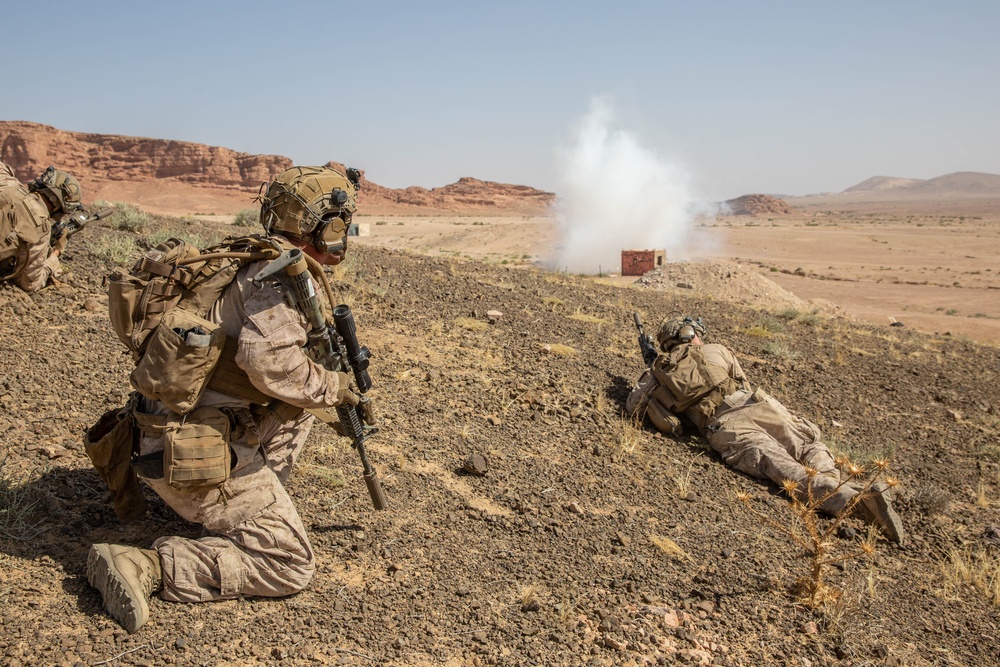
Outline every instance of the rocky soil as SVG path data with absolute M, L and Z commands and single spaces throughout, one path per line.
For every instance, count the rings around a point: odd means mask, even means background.
M 684 292 L 615 288 L 585 278 L 361 247 L 339 272 L 336 290 L 355 310 L 360 338 L 369 348 L 383 430 L 368 443 L 391 505 L 385 513 L 372 510 L 350 445 L 322 425 L 316 428 L 288 487 L 309 528 L 320 566 L 310 589 L 293 597 L 193 605 L 152 601 L 152 621 L 130 636 L 106 615 L 84 576 L 85 555 L 92 542 L 111 541 L 146 546 L 163 534 L 198 535 L 150 493 L 151 512 L 136 524 L 119 525 L 81 447 L 81 434 L 102 412 L 124 402 L 132 363 L 108 325 L 102 277 L 113 267 L 101 257 L 114 239 L 132 240 L 136 255 L 145 241 L 100 222 L 72 239 L 68 284 L 29 297 L 9 286 L 0 288 L 0 322 L 7 350 L 0 362 L 0 442 L 4 455 L 0 518 L 0 663 L 7 665 L 371 665 L 626 665 L 659 664 L 772 665 L 999 665 L 1000 599 L 947 577 L 950 553 L 980 553 L 996 567 L 998 550 L 980 537 L 1000 522 L 997 378 L 1000 350 L 905 329 L 868 327 L 785 307 L 771 310 Z M 712 337 L 733 346 L 750 377 L 794 410 L 820 423 L 834 449 L 864 459 L 887 454 L 902 483 L 896 501 L 911 538 L 902 548 L 880 539 L 874 558 L 831 568 L 829 582 L 843 592 L 838 603 L 814 610 L 798 602 L 790 588 L 806 569 L 800 550 L 733 500 L 736 491 L 750 492 L 756 506 L 783 523 L 790 521 L 786 502 L 774 486 L 733 472 L 695 437 L 664 438 L 647 429 L 635 432 L 622 414 L 625 396 L 642 367 L 631 318 L 635 309 L 653 330 L 660 317 L 677 311 L 702 315 Z M 461 463 L 473 452 L 486 457 L 489 469 L 482 477 L 464 473 Z M 843 553 L 857 550 L 856 536 L 836 542 Z M 198 234 L 222 234 L 208 222 Z

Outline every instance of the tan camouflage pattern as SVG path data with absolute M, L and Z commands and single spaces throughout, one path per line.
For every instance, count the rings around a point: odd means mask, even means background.
M 0 162 L 0 192 L 5 192 L 4 199 L 11 204 L 0 207 L 0 214 L 9 218 L 4 221 L 3 228 L 11 232 L 8 238 L 0 238 L 0 248 L 8 249 L 7 257 L 11 256 L 15 245 L 17 245 L 18 264 L 24 267 L 13 280 L 14 284 L 29 293 L 37 292 L 47 285 L 51 278 L 56 278 L 62 275 L 58 255 L 52 253 L 50 242 L 51 222 L 47 206 L 38 194 L 28 193 L 7 164 Z
M 725 398 L 710 420 L 706 420 L 697 410 L 689 409 L 684 413 L 700 430 L 714 450 L 731 466 L 753 477 L 770 480 L 779 485 L 785 480 L 797 481 L 803 497 L 808 495 L 807 465 L 818 472 L 812 483 L 813 499 L 824 499 L 820 506 L 823 511 L 833 515 L 842 511 L 857 491 L 845 485 L 836 491 L 841 478 L 829 450 L 822 442 L 820 428 L 810 421 L 792 414 L 778 401 L 761 390 L 751 391 L 744 373 L 733 352 L 721 344 L 702 345 L 706 363 L 720 367 L 743 387 Z M 626 400 L 626 411 L 644 410 L 658 387 L 656 379 L 648 370 L 644 372 Z
M 19 275 L 14 278 L 13 282 L 27 293 L 34 293 L 45 287 L 51 279 L 61 277 L 62 269 L 57 255 L 52 253 L 48 236 L 44 236 L 36 242 L 29 245 L 23 243 L 19 251 L 23 259 L 26 254 L 26 263 Z
M 178 490 L 160 480 L 146 480 L 159 496 L 184 519 L 203 525 L 207 535 L 198 539 L 165 536 L 153 544 L 163 564 L 163 600 L 187 602 L 227 599 L 244 596 L 285 596 L 302 590 L 309 584 L 315 569 L 315 558 L 305 528 L 284 487 L 315 418 L 307 412 L 284 423 L 265 410 L 250 410 L 246 400 L 209 390 L 198 404 L 231 408 L 237 423 L 231 443 L 235 462 L 230 478 L 220 487 Z M 264 264 L 258 263 L 243 267 L 206 318 L 222 326 L 227 335 L 238 340 L 237 364 L 248 374 L 253 385 L 262 392 L 301 407 L 333 407 L 339 387 L 337 376 L 311 361 L 303 351 L 307 328 L 304 318 L 287 303 L 280 287 L 271 281 L 258 288 L 249 280 Z M 162 438 L 143 436 L 140 442 L 140 454 L 163 450 Z M 157 402 L 147 402 L 142 411 L 165 415 L 166 409 Z

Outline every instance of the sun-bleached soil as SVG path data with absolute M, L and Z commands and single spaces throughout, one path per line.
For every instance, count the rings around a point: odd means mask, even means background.
M 372 511 L 354 451 L 330 430 L 317 426 L 288 486 L 309 530 L 320 566 L 309 590 L 284 600 L 254 599 L 195 605 L 153 601 L 150 624 L 129 636 L 108 617 L 83 576 L 88 545 L 108 540 L 146 547 L 161 534 L 198 535 L 150 493 L 151 513 L 129 527 L 118 524 L 80 444 L 83 429 L 126 398 L 131 361 L 109 328 L 101 279 L 113 266 L 99 256 L 111 239 L 133 239 L 136 255 L 148 237 L 113 230 L 101 220 L 73 239 L 67 262 L 70 284 L 29 297 L 9 286 L 0 288 L 0 322 L 7 345 L 0 367 L 0 445 L 5 455 L 3 497 L 19 492 L 29 509 L 0 534 L 0 662 L 6 665 L 371 665 L 998 665 L 1000 606 L 972 584 L 950 581 L 949 553 L 982 553 L 996 562 L 998 550 L 980 537 L 1000 520 L 1000 418 L 995 390 L 1000 352 L 965 340 L 900 328 L 876 327 L 786 307 L 784 314 L 692 292 L 608 286 L 588 278 L 356 244 L 336 283 L 337 294 L 355 309 L 360 339 L 373 351 L 372 371 L 383 430 L 368 443 L 391 505 L 385 513 Z M 843 592 L 840 604 L 815 611 L 797 603 L 789 588 L 806 567 L 799 550 L 732 500 L 736 490 L 752 493 L 757 508 L 788 522 L 787 505 L 773 485 L 738 475 L 693 437 L 668 439 L 623 422 L 623 400 L 642 365 L 630 316 L 638 310 L 652 331 L 661 316 L 680 311 L 702 315 L 712 336 L 734 348 L 752 380 L 824 429 L 833 448 L 859 458 L 888 455 L 902 484 L 895 500 L 911 539 L 901 548 L 880 539 L 874 559 L 831 569 L 829 582 Z M 204 238 L 227 231 L 215 222 L 188 223 L 156 222 Z M 461 463 L 473 451 L 487 457 L 490 470 L 481 478 L 463 473 Z M 838 539 L 838 550 L 853 551 L 856 537 Z M 502 311 L 493 325 L 485 313 Z
M 788 292 L 803 308 L 831 312 L 884 328 L 895 322 L 927 332 L 945 333 L 1000 345 L 1000 215 L 935 215 L 921 206 L 908 213 L 880 213 L 815 211 L 771 218 L 728 216 L 699 221 L 697 232 L 704 241 L 703 249 L 692 248 L 684 258 L 667 255 L 671 273 L 689 272 L 687 280 L 659 281 L 658 288 L 710 297 L 720 288 L 717 298 L 741 300 L 774 310 L 783 308 Z M 462 216 L 451 218 L 361 216 L 370 223 L 371 235 L 360 242 L 435 255 L 474 258 L 512 266 L 543 263 L 559 240 L 551 218 Z M 737 279 L 753 271 L 785 291 L 783 298 L 769 299 L 771 288 L 762 287 L 760 278 Z M 621 278 L 605 282 L 627 286 L 635 279 Z M 720 272 L 735 274 L 720 282 Z M 615 263 L 617 248 L 608 256 Z M 676 289 L 677 282 L 691 285 Z M 613 262 L 608 271 L 618 270 Z

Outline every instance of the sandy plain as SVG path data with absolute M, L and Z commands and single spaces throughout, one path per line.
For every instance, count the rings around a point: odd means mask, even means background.
M 699 223 L 713 251 L 694 258 L 703 263 L 734 263 L 762 275 L 809 304 L 835 304 L 842 315 L 886 327 L 895 321 L 922 331 L 960 336 L 995 345 L 1000 342 L 1000 215 L 933 215 L 915 209 L 911 212 L 813 211 L 782 218 L 721 217 Z M 515 266 L 542 262 L 559 240 L 553 219 L 544 217 L 482 217 L 358 216 L 369 228 L 371 235 L 357 239 L 361 243 L 404 249 L 424 254 L 480 259 Z M 634 280 L 623 278 L 613 282 L 629 286 Z

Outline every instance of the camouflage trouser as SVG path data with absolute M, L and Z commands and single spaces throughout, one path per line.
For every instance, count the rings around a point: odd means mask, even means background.
M 301 591 L 309 584 L 315 569 L 314 555 L 301 519 L 283 486 L 310 430 L 314 417 L 306 413 L 298 419 L 282 423 L 269 414 L 253 421 L 243 410 L 238 419 L 250 422 L 245 433 L 232 441 L 235 464 L 230 478 L 221 487 L 204 490 L 177 490 L 162 480 L 146 480 L 161 498 L 182 517 L 203 526 L 205 536 L 198 539 L 171 537 L 159 538 L 152 546 L 160 555 L 163 570 L 163 589 L 160 595 L 164 600 L 188 602 L 228 599 L 244 596 L 285 596 Z M 162 441 L 153 437 L 142 437 L 141 454 L 162 449 Z
M 45 287 L 51 277 L 59 277 L 61 273 L 61 268 L 57 255 L 50 254 L 49 238 L 45 236 L 35 244 L 25 245 L 19 251 L 25 263 L 22 271 L 14 280 L 17 286 L 29 293 L 34 293 Z
M 751 394 L 741 390 L 727 397 L 715 414 L 715 419 L 706 426 L 706 436 L 713 449 L 718 452 L 729 465 L 754 477 L 768 479 L 780 485 L 785 479 L 799 483 L 800 497 L 805 498 L 809 484 L 806 470 L 807 466 L 819 472 L 812 480 L 812 498 L 825 499 L 820 506 L 825 513 L 838 514 L 857 492 L 846 485 L 840 487 L 840 474 L 828 449 L 820 440 L 820 429 L 816 424 L 792 414 L 779 402 L 759 389 Z

